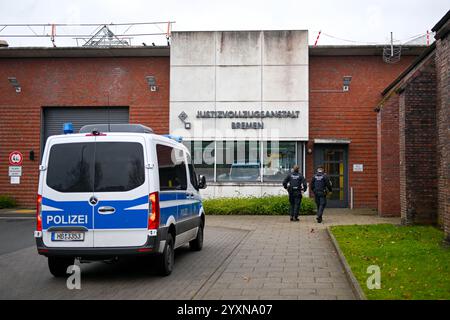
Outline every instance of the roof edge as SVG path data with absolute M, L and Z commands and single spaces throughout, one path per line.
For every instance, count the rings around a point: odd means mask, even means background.
M 317 46 L 309 45 L 309 55 L 312 56 L 380 56 L 380 59 L 383 55 L 383 50 L 385 47 L 385 45 L 321 45 Z M 409 56 L 420 56 L 427 47 L 426 45 L 406 45 L 402 47 L 402 55 Z
M 434 32 L 440 31 L 439 30 L 450 18 L 450 9 L 436 24 L 431 30 Z
M 390 92 L 394 87 L 396 87 L 399 82 L 406 76 L 419 64 L 426 58 L 435 50 L 436 46 L 436 42 L 433 42 L 418 58 L 414 60 L 410 66 L 404 71 L 389 85 L 382 91 L 382 96 L 384 96 Z
M 170 46 L 133 46 L 131 47 L 8 47 L 0 48 L 0 58 L 47 58 L 70 57 L 74 58 L 79 57 L 151 57 L 170 56 Z

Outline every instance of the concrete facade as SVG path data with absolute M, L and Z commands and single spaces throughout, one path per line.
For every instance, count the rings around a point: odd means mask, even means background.
M 273 138 L 279 140 L 308 140 L 308 48 L 306 31 L 231 31 L 229 32 L 176 32 L 172 33 L 170 109 L 170 133 L 181 135 L 189 140 L 217 140 L 250 139 L 257 140 Z M 223 117 L 197 118 L 197 112 L 260 111 L 293 111 L 300 111 L 298 118 L 254 118 L 246 120 L 242 118 L 235 121 L 262 122 L 264 126 L 263 130 L 243 130 L 233 129 L 231 125 L 232 119 Z M 186 130 L 178 117 L 181 112 L 185 112 L 192 126 L 190 130 Z
M 308 140 L 309 113 L 308 106 L 309 92 L 308 69 L 308 38 L 307 31 L 229 31 L 225 32 L 173 32 L 171 48 L 170 134 L 181 135 L 188 141 L 235 141 L 239 140 L 252 141 L 288 141 L 299 142 Z M 219 183 L 213 180 L 207 189 L 202 192 L 205 197 L 252 196 L 261 196 L 269 194 L 286 194 L 280 183 L 248 183 L 242 184 L 234 182 Z M 188 130 L 178 116 L 184 112 L 187 116 L 186 120 L 191 126 Z M 250 124 L 250 128 L 241 129 L 243 124 Z M 259 114 L 250 116 L 254 111 Z

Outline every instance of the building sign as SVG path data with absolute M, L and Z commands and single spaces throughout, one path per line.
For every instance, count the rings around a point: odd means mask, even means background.
M 363 172 L 363 164 L 353 164 L 353 172 Z
M 22 176 L 22 167 L 20 166 L 9 166 L 9 176 L 12 177 L 18 177 Z
M 197 111 L 197 118 L 234 118 L 249 119 L 256 118 L 260 119 L 267 118 L 299 118 L 300 111 L 288 110 L 278 110 L 274 111 Z
M 299 118 L 300 111 L 290 110 L 261 111 L 232 111 L 197 111 L 196 119 L 201 119 L 261 119 L 267 118 L 286 119 L 290 118 L 294 119 Z M 264 129 L 264 122 L 246 122 L 231 122 L 231 129 Z
M 10 176 L 10 184 L 20 184 L 20 177 L 16 177 L 12 176 L 11 178 Z

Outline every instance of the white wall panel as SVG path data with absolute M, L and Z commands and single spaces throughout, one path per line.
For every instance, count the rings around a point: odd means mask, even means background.
M 308 35 L 307 31 L 264 31 L 264 47 L 263 64 L 268 65 L 308 65 L 308 45 L 304 45 L 308 43 Z
M 215 35 L 211 32 L 172 32 L 172 44 L 170 50 L 170 54 L 171 66 L 200 65 L 215 65 L 215 41 L 214 43 Z
M 215 97 L 215 67 L 171 67 L 170 78 L 170 102 L 183 101 L 214 101 Z
M 216 67 L 217 72 L 216 101 L 261 101 L 261 67 L 257 66 L 243 66 L 239 67 L 227 66 Z
M 263 101 L 308 101 L 308 66 L 264 66 L 263 77 L 264 75 L 263 86 Z
M 236 31 L 230 31 L 226 32 L 216 32 L 216 61 L 217 65 L 261 65 L 261 32 L 259 31 L 248 32 Z

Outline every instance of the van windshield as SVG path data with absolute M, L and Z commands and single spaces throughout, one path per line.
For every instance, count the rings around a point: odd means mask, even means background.
M 136 188 L 142 185 L 145 180 L 143 147 L 140 143 L 126 142 L 91 142 L 89 143 L 78 143 L 58 144 L 51 146 L 48 164 L 47 180 L 46 182 L 49 187 L 57 191 L 69 193 L 82 192 L 109 192 L 128 191 Z

